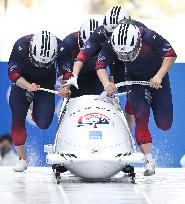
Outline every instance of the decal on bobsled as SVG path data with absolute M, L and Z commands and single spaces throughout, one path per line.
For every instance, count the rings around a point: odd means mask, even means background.
M 90 152 L 93 154 L 100 153 L 100 150 L 94 150 L 94 149 Z
M 97 125 L 106 125 L 110 124 L 111 121 L 110 120 L 108 117 L 102 114 L 98 113 L 89 113 L 91 114 L 87 114 L 82 116 L 78 119 L 78 125 L 77 127 L 85 126 L 90 125 L 94 125 L 95 128 L 96 126 Z
M 102 131 L 89 131 L 89 139 L 102 139 Z

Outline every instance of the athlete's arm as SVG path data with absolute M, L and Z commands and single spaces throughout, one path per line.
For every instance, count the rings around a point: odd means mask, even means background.
M 175 61 L 177 56 L 174 50 L 168 41 L 161 36 L 157 33 L 151 30 L 148 30 L 148 35 L 150 35 L 148 39 L 149 44 L 151 45 L 153 49 L 163 60 L 162 64 L 159 70 L 154 77 L 150 79 L 150 86 L 157 89 L 159 88 L 162 82 L 163 77 L 165 76 Z
M 27 81 L 22 77 L 18 79 L 15 84 L 20 87 L 20 88 L 25 89 L 29 91 L 38 91 L 38 87 L 39 89 L 40 87 L 41 86 L 34 83 L 30 83 Z
M 157 74 L 162 78 L 164 77 L 171 67 L 175 61 L 176 59 L 176 57 L 165 57 L 163 60 L 162 66 L 161 67 Z
M 85 62 L 91 57 L 96 54 L 98 50 L 100 50 L 107 38 L 106 34 L 107 35 L 105 30 L 103 26 L 100 26 L 95 30 L 87 41 L 85 45 L 84 49 L 81 50 L 78 55 L 76 59 L 75 60 L 73 68 L 73 74 L 78 76 L 83 66 L 84 61 Z
M 116 89 L 115 85 L 113 81 L 110 81 L 107 70 L 107 66 L 111 64 L 113 59 L 113 56 L 110 49 L 110 41 L 107 41 L 100 52 L 98 56 L 98 59 L 96 65 L 97 74 L 104 87 L 104 90 L 108 92 L 106 93 L 112 94 Z
M 58 95 L 63 97 L 67 97 L 71 95 L 70 86 L 67 86 L 63 87 L 59 89 L 56 90 L 59 92 Z M 59 75 L 61 76 L 57 79 L 60 81 L 61 85 L 64 85 L 67 81 L 72 75 L 72 72 L 67 72 L 67 71 L 62 74 L 64 75 Z
M 75 61 L 73 67 L 73 75 L 79 75 L 80 72 L 83 66 L 83 63 L 85 62 L 79 61 Z
M 9 78 L 12 82 L 18 86 L 23 89 L 25 89 L 29 91 L 37 91 L 40 86 L 33 83 L 32 84 L 27 81 L 26 80 L 21 74 L 21 59 L 22 59 L 21 55 L 22 50 L 19 49 L 21 41 L 21 39 L 19 39 L 14 45 L 10 57 L 8 65 L 8 72 Z
M 68 56 L 67 58 L 64 54 L 63 56 L 60 56 L 60 60 L 57 60 L 57 75 L 59 82 L 60 80 L 61 85 L 65 84 L 69 78 L 70 79 L 73 76 L 71 68 L 72 66 L 71 62 L 72 62 Z M 57 89 L 59 93 L 58 94 L 59 96 L 66 97 L 70 96 L 71 92 L 70 90 L 70 86 L 67 86 L 63 87 L 59 89 Z M 62 59 L 61 61 L 61 57 L 64 57 L 63 61 Z
M 58 40 L 58 55 L 56 61 L 57 71 L 57 75 L 59 82 L 61 77 L 62 80 L 63 78 L 65 73 L 69 73 L 73 71 L 72 70 L 73 63 L 71 59 L 72 58 L 71 54 L 75 48 L 75 41 L 73 35 L 76 33 L 73 33 L 66 36 L 63 41 L 59 39 Z M 67 78 L 67 75 L 66 76 Z
M 157 73 L 154 77 L 150 79 L 150 86 L 157 89 L 161 87 L 160 86 L 162 82 L 163 77 L 165 76 L 171 67 L 174 62 L 175 62 L 176 58 L 177 57 L 165 57 L 163 60 L 163 62 L 161 67 Z

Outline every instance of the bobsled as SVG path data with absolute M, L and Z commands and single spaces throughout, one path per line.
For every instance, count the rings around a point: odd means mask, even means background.
M 81 178 L 88 179 L 104 179 L 109 178 L 121 171 L 127 173 L 132 178 L 133 182 L 135 177 L 134 167 L 129 164 L 136 163 L 143 163 L 143 154 L 139 152 L 134 151 L 134 146 L 132 136 L 127 123 L 124 113 L 121 108 L 118 97 L 110 98 L 105 95 L 107 94 L 101 94 L 100 96 L 94 95 L 86 95 L 75 98 L 64 99 L 59 118 L 55 141 L 54 145 L 45 145 L 44 149 L 47 153 L 46 160 L 48 164 L 51 164 L 58 182 L 60 178 L 60 174 L 67 170 L 68 170 L 73 174 Z

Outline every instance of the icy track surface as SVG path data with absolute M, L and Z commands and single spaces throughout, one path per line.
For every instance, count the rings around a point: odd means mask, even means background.
M 117 174 L 114 178 L 100 182 L 88 182 L 74 176 L 67 172 L 62 177 L 62 184 L 57 185 L 52 173 L 51 168 L 47 168 L 29 167 L 27 171 L 23 173 L 16 173 L 9 167 L 0 167 L 0 203 L 3 204 L 185 204 L 185 169 L 157 169 L 156 175 L 146 178 L 142 175 L 143 169 L 136 169 L 137 176 L 136 177 L 136 184 L 131 184 L 128 178 L 125 177 L 123 173 Z

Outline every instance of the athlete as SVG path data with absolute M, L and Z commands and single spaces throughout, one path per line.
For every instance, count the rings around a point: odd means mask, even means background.
M 9 102 L 12 113 L 12 134 L 13 142 L 16 147 L 17 153 L 19 157 L 18 163 L 14 166 L 14 170 L 20 172 L 26 170 L 27 166 L 26 158 L 25 154 L 24 147 L 26 140 L 26 135 L 25 120 L 30 104 L 33 103 L 33 108 L 32 117 L 36 124 L 40 129 L 47 129 L 50 125 L 52 121 L 54 113 L 55 107 L 55 98 L 54 94 L 49 93 L 38 90 L 41 86 L 43 88 L 54 89 L 56 76 L 55 61 L 60 67 L 61 60 L 63 56 L 60 50 L 62 45 L 62 41 L 56 38 L 54 35 L 47 31 L 43 31 L 37 33 L 33 35 L 29 35 L 21 38 L 15 43 L 9 60 L 9 69 L 8 73 L 9 77 L 12 82 L 11 90 L 10 95 Z M 59 90 L 59 96 L 65 96 L 69 94 L 69 90 L 65 88 Z
M 133 113 L 128 114 L 134 114 L 136 122 L 136 141 L 145 157 L 145 168 L 144 175 L 149 176 L 155 174 L 155 164 L 150 152 L 152 144 L 152 138 L 148 126 L 150 114 L 150 106 L 152 109 L 157 127 L 165 131 L 171 128 L 173 120 L 173 107 L 168 71 L 176 59 L 176 53 L 167 40 L 155 32 L 149 29 L 141 29 L 134 24 L 134 23 L 124 23 L 119 25 L 114 31 L 111 37 L 107 40 L 99 54 L 96 66 L 97 73 L 107 93 L 112 94 L 116 89 L 115 84 L 109 81 L 106 67 L 114 61 L 118 65 L 113 68 L 113 75 L 116 80 L 115 83 L 120 80 L 125 81 L 125 80 L 138 81 L 150 81 L 150 86 L 134 85 L 126 89 L 131 91 L 128 95 L 128 101 L 131 106 Z
M 95 29 L 99 26 L 100 26 L 100 22 L 94 19 L 89 19 L 82 24 L 79 31 L 77 32 L 72 33 L 65 37 L 63 41 L 63 51 L 69 53 L 69 55 L 65 54 L 65 60 L 63 60 L 63 65 L 61 62 L 60 65 L 61 69 L 58 69 L 58 76 L 61 83 L 66 83 L 64 82 L 72 77 L 72 72 L 74 61 L 80 51 L 80 50 L 84 48 L 86 42 L 93 33 Z M 103 92 L 103 87 L 98 77 L 95 69 L 97 58 L 98 52 L 95 52 L 92 57 L 91 57 L 83 64 L 83 68 L 77 80 L 79 89 L 73 86 L 70 87 L 71 94 L 70 96 L 71 98 L 78 97 L 84 95 L 98 95 Z

